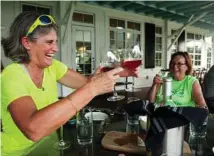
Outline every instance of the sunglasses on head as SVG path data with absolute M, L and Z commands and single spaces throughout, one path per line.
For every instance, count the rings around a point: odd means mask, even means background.
M 31 26 L 26 34 L 26 36 L 27 36 L 33 32 L 38 26 L 43 26 L 48 25 L 53 23 L 56 24 L 56 23 L 53 18 L 52 16 L 48 15 L 43 15 L 39 16 Z

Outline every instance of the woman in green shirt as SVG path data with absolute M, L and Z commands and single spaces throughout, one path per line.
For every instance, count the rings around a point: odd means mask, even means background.
M 23 12 L 18 15 L 13 22 L 10 28 L 9 37 L 3 38 L 1 42 L 5 53 L 5 56 L 10 58 L 14 63 L 7 66 L 3 71 L 1 77 L 1 90 L 2 123 L 3 127 L 2 138 L 2 145 L 1 149 L 3 156 L 16 156 L 25 155 L 31 148 L 34 143 L 49 135 L 65 123 L 92 100 L 95 96 L 112 91 L 116 80 L 121 76 L 137 76 L 135 71 L 125 70 L 119 67 L 104 73 L 99 69 L 96 74 L 88 78 L 78 73 L 74 70 L 70 69 L 64 64 L 58 61 L 53 58 L 58 50 L 57 43 L 57 32 L 58 28 L 53 18 L 49 15 L 42 15 L 35 12 Z M 57 82 L 68 87 L 76 89 L 75 91 L 62 99 L 58 100 L 58 95 Z
M 187 52 L 175 52 L 171 57 L 171 58 L 169 66 L 170 70 L 170 74 L 172 78 L 172 99 L 176 106 L 184 106 L 201 107 L 205 107 L 206 109 L 206 103 L 203 96 L 201 87 L 198 81 L 195 77 L 191 76 L 192 70 L 192 62 L 190 57 Z M 153 83 L 149 93 L 149 98 L 148 96 L 149 101 L 153 103 L 160 104 L 159 102 L 163 100 L 162 93 L 162 86 L 161 88 L 162 80 L 160 76 L 161 75 L 156 75 L 153 80 Z

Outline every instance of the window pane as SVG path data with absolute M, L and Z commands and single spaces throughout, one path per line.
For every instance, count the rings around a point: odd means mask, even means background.
M 127 27 L 128 25 L 128 29 L 133 29 L 134 31 L 135 27 L 134 22 L 128 22 Z
M 190 33 L 187 33 L 187 39 L 194 39 L 194 34 Z
M 83 49 L 84 45 L 84 42 L 79 41 L 77 42 L 76 43 L 76 48 L 78 53 L 81 53 L 85 51 L 84 47 Z
M 117 20 L 115 19 L 110 19 L 110 27 L 117 27 Z
M 36 6 L 26 5 L 22 5 L 22 10 L 23 12 L 28 11 L 36 11 Z
M 201 53 L 201 48 L 200 48 L 197 46 L 195 46 L 195 53 Z
M 37 12 L 39 13 L 46 14 L 50 14 L 50 9 L 48 8 L 37 7 Z
M 134 40 L 133 37 L 134 39 L 133 33 L 129 32 L 128 31 L 126 37 L 127 35 L 127 43 L 126 48 L 132 48 L 134 44 Z
M 141 31 L 140 24 L 141 23 L 135 23 L 135 30 Z
M 109 49 L 116 49 L 115 40 L 110 40 L 110 45 Z
M 155 33 L 160 34 L 162 34 L 162 28 L 160 27 L 156 27 L 155 29 Z
M 91 50 L 91 42 L 85 42 L 84 45 L 85 43 L 86 50 Z
M 110 31 L 110 39 L 115 39 L 115 32 L 114 31 Z
M 125 27 L 125 21 L 121 20 L 118 20 L 118 27 L 126 28 Z
M 86 30 L 84 32 L 84 41 L 91 41 L 91 32 Z
M 83 14 L 79 13 L 73 13 L 73 21 L 79 22 L 83 22 Z
M 192 53 L 193 53 L 193 48 L 187 47 L 187 52 Z
M 76 41 L 84 41 L 83 36 L 83 31 L 76 31 Z
M 86 23 L 93 24 L 93 15 L 90 15 L 84 14 L 84 22 Z
M 156 44 L 162 44 L 162 37 L 156 37 Z
M 195 60 L 201 60 L 201 55 L 195 55 Z
M 139 34 L 134 34 L 134 38 L 135 44 L 136 44 L 140 43 L 141 35 Z
M 156 51 L 161 51 L 162 49 L 162 45 L 158 44 L 160 45 L 156 45 Z
M 117 32 L 117 37 L 116 48 L 121 49 L 125 48 L 125 44 L 124 46 L 125 40 L 125 33 L 123 32 Z

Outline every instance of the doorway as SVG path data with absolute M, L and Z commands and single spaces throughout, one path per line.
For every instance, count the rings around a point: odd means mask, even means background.
M 94 28 L 92 27 L 76 26 L 72 26 L 73 41 L 73 46 L 75 50 L 74 55 L 76 56 L 71 58 L 75 58 L 75 70 L 80 73 L 87 76 L 94 72 L 95 68 L 95 58 L 94 39 Z

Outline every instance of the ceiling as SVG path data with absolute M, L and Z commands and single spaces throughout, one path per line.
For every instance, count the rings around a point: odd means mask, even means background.
M 166 20 L 178 22 L 176 23 L 184 23 L 182 24 L 188 23 L 189 20 L 194 20 L 199 17 L 202 17 L 191 25 L 209 30 L 213 32 L 214 32 L 214 1 L 160 1 L 137 1 L 127 0 L 125 1 L 82 1 L 82 2 L 93 5 L 105 7 L 118 10 L 137 14 L 142 15 L 149 16 Z

